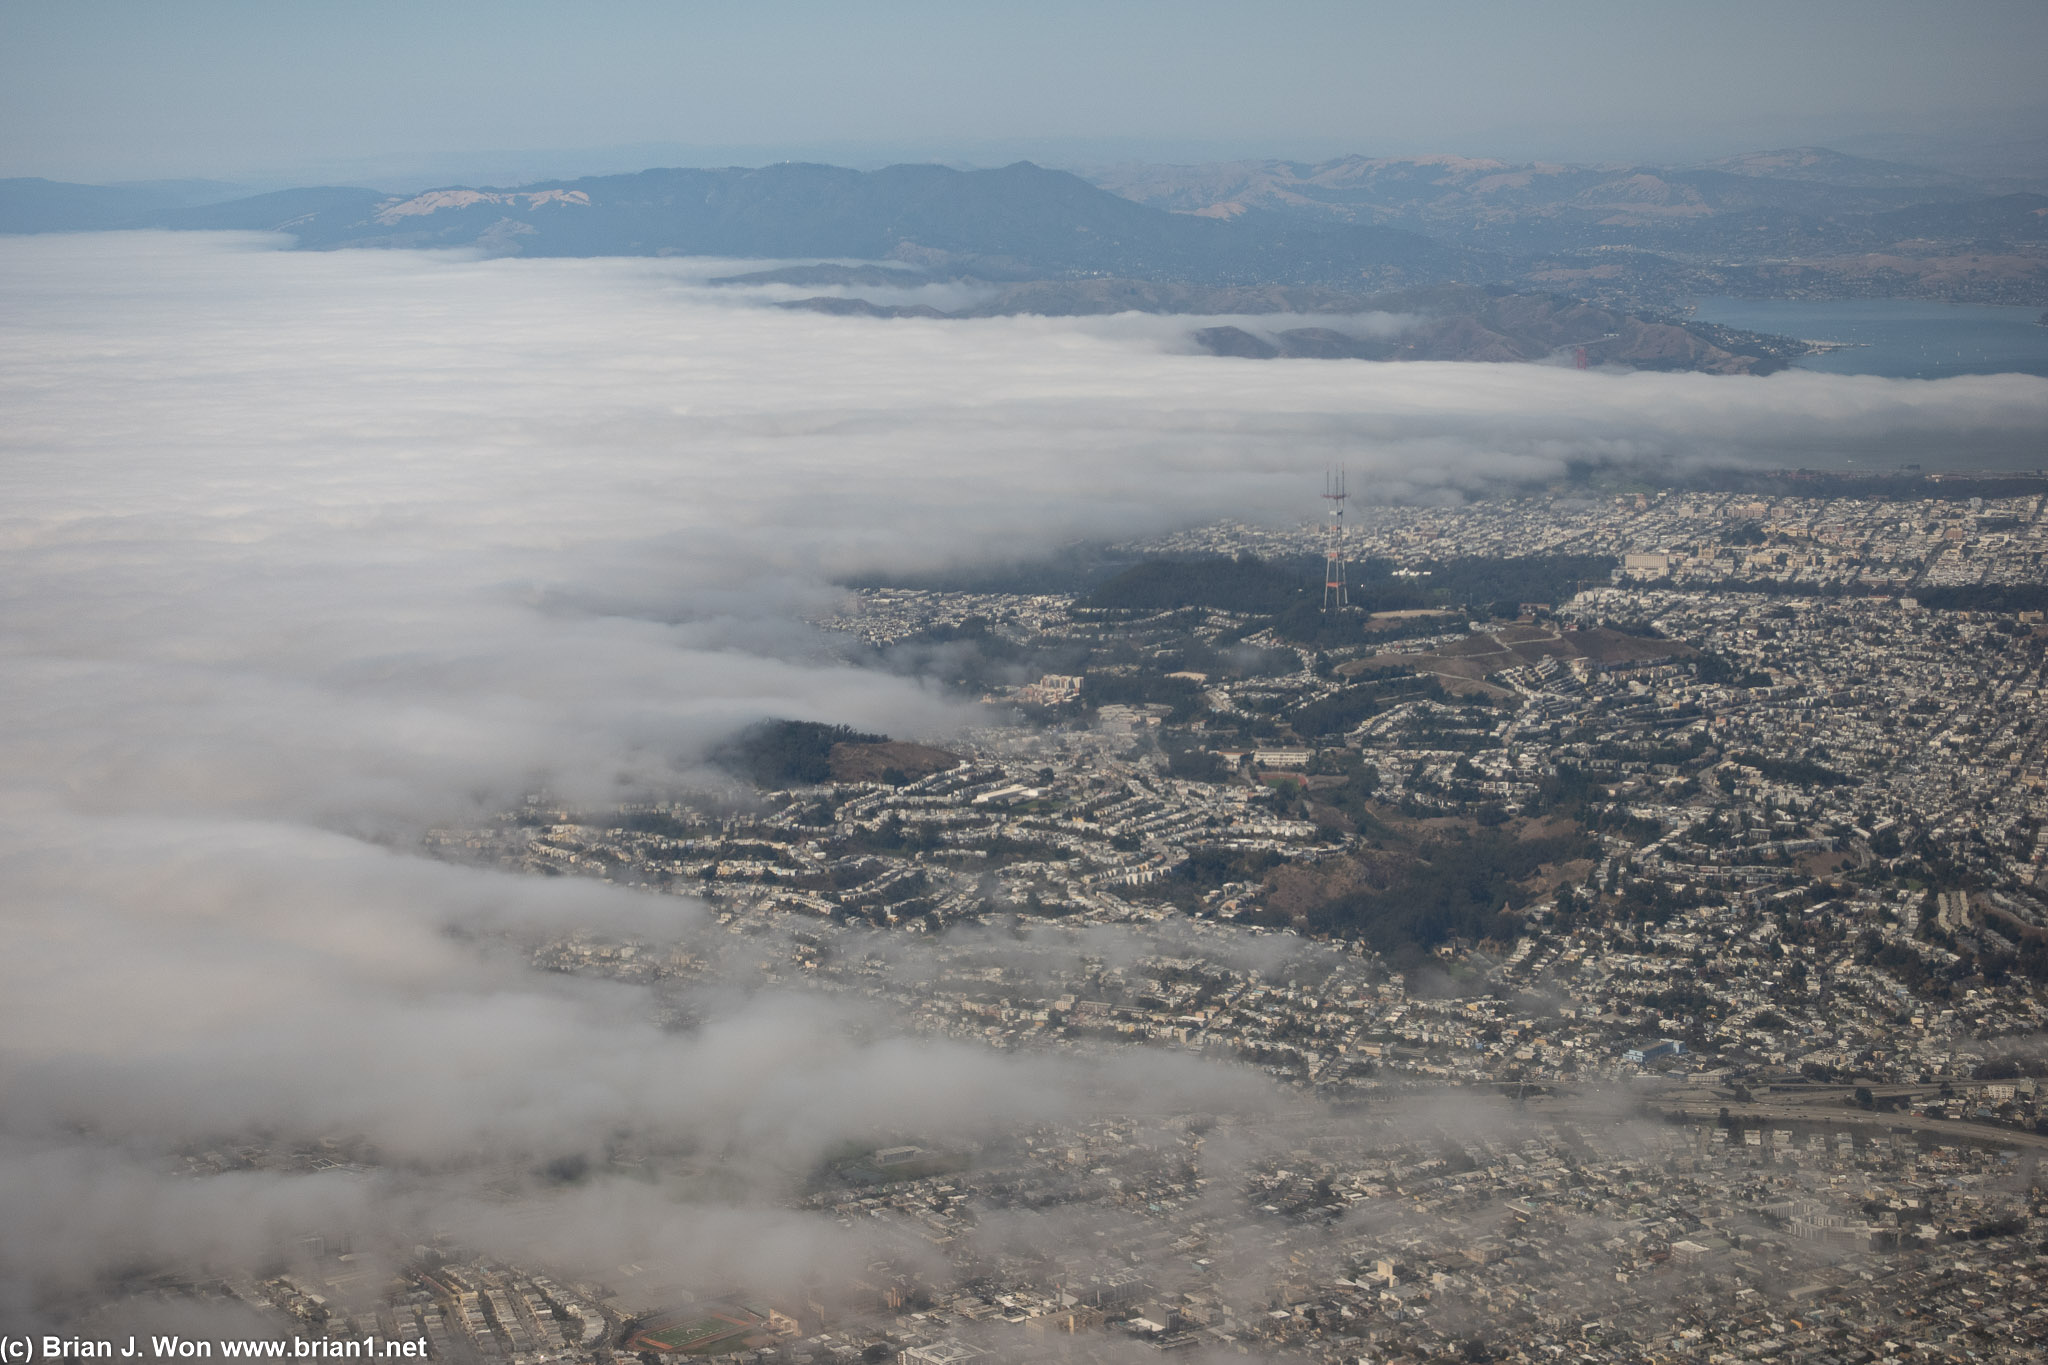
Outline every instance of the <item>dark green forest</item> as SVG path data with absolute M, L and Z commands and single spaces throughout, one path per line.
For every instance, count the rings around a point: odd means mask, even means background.
M 1914 592 L 1923 607 L 1933 610 L 1982 611 L 1999 613 L 2048 610 L 2048 583 L 2016 583 L 2012 584 L 1975 584 L 1919 588 Z
M 1321 629 L 1324 561 L 1314 558 L 1271 560 L 1242 556 L 1145 560 L 1104 581 L 1080 605 L 1097 610 L 1162 611 L 1196 607 L 1278 618 L 1283 633 L 1294 639 Z M 1599 555 L 1542 555 L 1501 558 L 1461 557 L 1422 565 L 1412 574 L 1397 575 L 1395 563 L 1377 558 L 1347 564 L 1348 598 L 1356 614 L 1460 606 L 1513 613 L 1523 602 L 1556 603 L 1587 585 L 1606 581 L 1616 561 Z
M 1485 829 L 1432 848 L 1387 889 L 1338 898 L 1309 913 L 1308 930 L 1364 940 L 1377 951 L 1398 957 L 1413 956 L 1417 949 L 1430 949 L 1452 938 L 1512 940 L 1521 933 L 1520 907 L 1528 898 L 1518 885 L 1545 863 L 1555 863 L 1586 855 L 1592 843 L 1585 835 L 1573 835 L 1544 839 L 1519 839 L 1498 829 Z

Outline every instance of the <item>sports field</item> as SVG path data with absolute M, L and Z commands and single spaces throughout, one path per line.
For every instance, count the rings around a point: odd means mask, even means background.
M 712 1354 L 757 1329 L 762 1323 L 750 1314 L 735 1312 L 729 1315 L 722 1313 L 699 1314 L 676 1322 L 652 1324 L 636 1333 L 631 1344 L 634 1348 L 693 1354 Z

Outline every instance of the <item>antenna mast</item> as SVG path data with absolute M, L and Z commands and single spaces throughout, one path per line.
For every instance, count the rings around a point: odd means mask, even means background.
M 1326 487 L 1323 497 L 1329 504 L 1328 536 L 1323 607 L 1326 612 L 1349 606 L 1344 565 L 1344 509 L 1347 496 L 1345 470 L 1339 467 L 1326 472 Z

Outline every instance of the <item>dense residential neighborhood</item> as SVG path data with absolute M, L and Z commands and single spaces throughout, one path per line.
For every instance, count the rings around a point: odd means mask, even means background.
M 1018 1056 L 1189 1058 L 1253 1074 L 1291 1101 L 1258 1114 L 1135 1102 L 1128 1119 L 1034 1122 L 980 1137 L 902 1129 L 851 1135 L 788 1194 L 790 1209 L 891 1251 L 774 1304 L 641 1265 L 563 1289 L 542 1270 L 469 1260 L 458 1240 L 430 1248 L 375 1292 L 317 1257 L 298 1277 L 216 1288 L 348 1335 L 425 1336 L 445 1359 L 584 1360 L 687 1352 L 731 1365 L 1117 1358 L 1130 1349 L 1370 1360 L 2031 1360 L 2048 1330 L 2042 1033 L 2048 1026 L 2048 714 L 2039 590 L 2048 538 L 2043 496 L 1791 497 L 1653 490 L 1565 503 L 1554 497 L 1374 512 L 1349 528 L 1354 597 L 1422 588 L 1461 559 L 1600 567 L 1552 599 L 1316 611 L 1113 604 L 1118 584 L 1070 594 L 870 585 L 820 623 L 874 663 L 946 643 L 986 724 L 925 744 L 804 721 L 757 726 L 688 797 L 598 810 L 535 794 L 494 822 L 431 836 L 440 857 L 639 887 L 673 905 L 673 932 L 589 933 L 524 942 L 535 968 L 640 987 L 667 1029 L 702 1030 L 717 990 L 803 992 L 885 1029 Z M 1328 553 L 1330 530 L 1227 524 L 1125 548 L 1132 560 L 1250 576 Z M 622 1132 L 603 1169 L 682 1191 L 716 1178 L 718 1156 Z M 324 1158 L 259 1148 L 193 1157 L 201 1170 L 369 1160 L 344 1148 Z

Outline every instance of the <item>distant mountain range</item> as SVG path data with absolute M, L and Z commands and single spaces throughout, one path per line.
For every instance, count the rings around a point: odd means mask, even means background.
M 244 197 L 247 191 L 221 182 L 194 180 L 137 182 L 109 185 L 75 184 L 36 178 L 0 179 L 0 234 L 112 230 L 152 225 L 161 214 L 178 209 Z
M 1949 174 L 1812 147 L 1751 154 L 1686 168 L 1515 163 L 1458 157 L 1376 159 L 1354 156 L 1313 164 L 1273 161 L 1114 168 L 1094 175 L 1095 183 L 1137 202 L 1188 215 L 1230 220 L 1255 214 L 1399 228 L 1515 261 L 1507 279 L 1625 304 L 1669 306 L 1706 293 L 1760 296 L 1911 296 L 2002 303 L 2048 302 L 2048 196 L 2028 191 L 1991 193 L 1984 184 Z
M 660 170 L 500 189 L 448 188 L 400 198 L 348 187 L 289 190 L 221 204 L 138 213 L 127 226 L 287 230 L 307 249 L 354 247 L 472 247 L 528 256 L 681 255 L 890 259 L 996 280 L 1087 274 L 1186 279 L 1205 283 L 1336 282 L 1384 286 L 1488 275 L 1499 267 L 1491 258 L 1400 229 L 1261 216 L 1250 222 L 1221 222 L 1144 207 L 1069 174 L 1022 163 L 996 170 L 962 171 L 931 165 L 904 165 L 873 172 L 791 163 L 754 169 Z M 83 187 L 16 181 L 0 183 L 0 230 L 57 231 L 67 204 Z M 112 227 L 103 211 L 78 216 L 79 228 Z
M 1677 228 L 1707 220 L 1775 213 L 1830 218 L 1881 213 L 1920 204 L 1963 202 L 1988 195 L 1955 176 L 1815 149 L 1797 149 L 1731 158 L 1691 168 L 1515 163 L 1452 156 L 1384 159 L 1350 156 L 1316 164 L 1258 161 L 1189 166 L 1138 165 L 1098 173 L 1095 182 L 1135 201 L 1187 213 L 1224 219 L 1261 209 L 1330 221 L 1385 224 L 1502 247 L 1579 245 L 1614 235 L 1601 229 Z
M 206 181 L 96 187 L 39 180 L 0 180 L 0 233 L 146 228 L 287 231 L 301 249 L 458 247 L 529 256 L 677 255 L 885 262 L 890 266 L 815 265 L 743 280 L 840 291 L 786 305 L 875 316 L 942 315 L 930 303 L 852 293 L 964 278 L 986 285 L 990 299 L 965 313 L 1154 311 L 1212 315 L 1389 311 L 1384 296 L 1400 291 L 1431 321 L 1397 347 L 1386 338 L 1301 326 L 1204 342 L 1235 354 L 1532 358 L 1584 344 L 1595 362 L 1729 370 L 1768 369 L 1785 361 L 1786 343 L 1688 323 L 1688 300 L 1712 292 L 1771 297 L 1887 295 L 2048 304 L 2048 195 L 1997 192 L 1955 175 L 1819 149 L 1787 149 L 1681 168 L 1517 164 L 1453 157 L 1119 167 L 1085 178 L 1024 163 L 988 171 L 905 164 L 871 172 L 792 162 L 759 168 L 666 169 L 501 188 L 449 187 L 405 196 L 352 187 L 311 187 L 231 199 Z

